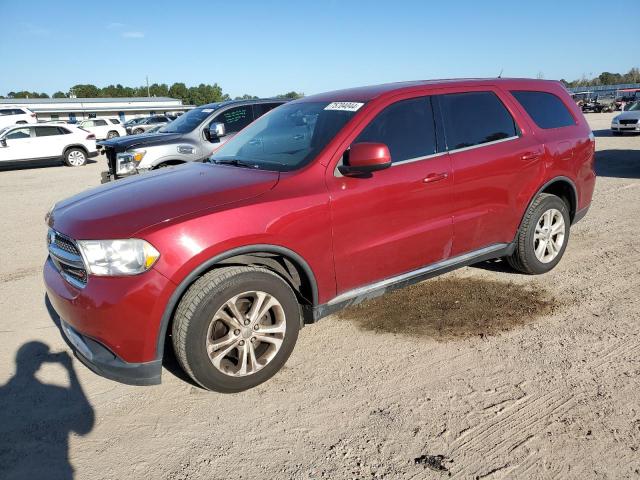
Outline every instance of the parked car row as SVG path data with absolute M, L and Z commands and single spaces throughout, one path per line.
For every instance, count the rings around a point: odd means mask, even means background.
M 109 180 L 178 160 L 190 163 L 95 188 L 55 204 L 47 215 L 49 256 L 43 270 L 48 297 L 61 320 L 61 328 L 79 359 L 100 375 L 132 385 L 159 384 L 166 344 L 171 346 L 183 370 L 201 387 L 222 392 L 238 392 L 265 382 L 282 368 L 296 344 L 300 328 L 345 307 L 466 265 L 500 257 L 520 273 L 541 274 L 555 268 L 567 248 L 571 226 L 588 212 L 595 184 L 594 159 L 595 139 L 583 115 L 559 82 L 516 79 L 494 79 L 395 83 L 319 94 L 290 102 L 268 100 L 218 103 L 199 107 L 160 129 L 160 133 L 103 141 L 110 162 Z

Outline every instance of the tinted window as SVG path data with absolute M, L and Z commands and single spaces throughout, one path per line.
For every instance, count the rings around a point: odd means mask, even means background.
M 439 96 L 445 130 L 448 149 L 453 150 L 481 144 L 516 136 L 517 132 L 514 121 L 507 109 L 495 94 L 491 92 L 466 92 L 468 93 L 451 94 Z
M 563 102 L 555 95 L 547 92 L 529 91 L 511 91 L 513 95 L 524 108 L 539 128 L 546 129 L 557 128 L 566 126 L 575 125 L 575 120 Z
M 12 115 L 13 114 L 13 110 L 11 109 L 0 109 L 0 116 Z
M 254 114 L 254 118 L 258 118 L 266 113 L 271 110 L 281 105 L 283 103 L 263 103 L 259 104 L 254 104 L 253 107 Z
M 252 114 L 251 105 L 247 105 L 230 109 L 217 116 L 214 121 L 224 123 L 225 127 L 227 133 L 234 133 L 239 131 L 252 122 L 253 118 Z
M 30 129 L 31 128 L 27 127 L 25 128 L 21 128 L 11 131 L 7 136 L 6 134 L 6 139 L 20 139 L 29 138 L 30 136 Z
M 104 120 L 95 120 L 94 124 L 97 126 L 103 126 L 107 125 L 107 122 Z
M 110 120 L 112 124 L 116 124 L 116 125 L 120 124 L 120 121 L 117 119 L 110 119 Z
M 54 126 L 48 126 L 44 127 L 36 127 L 35 129 L 36 137 L 43 137 L 47 136 L 60 135 L 61 133 L 58 127 Z
M 62 127 L 58 127 L 59 132 L 64 135 L 65 134 L 69 134 L 72 133 L 68 130 Z
M 422 97 L 397 102 L 385 108 L 360 134 L 354 142 L 377 142 L 386 144 L 391 154 L 392 163 L 398 162 L 410 159 L 422 157 L 436 153 L 436 141 L 435 128 L 431 101 L 429 97 Z

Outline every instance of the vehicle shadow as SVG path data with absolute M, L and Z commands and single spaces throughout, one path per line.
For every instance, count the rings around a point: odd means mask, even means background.
M 611 149 L 605 150 L 597 151 L 595 155 L 595 167 L 596 175 L 602 177 L 628 178 L 633 179 L 640 178 L 640 149 L 635 150 L 629 149 Z
M 4 162 L 0 167 L 0 172 L 4 171 L 25 170 L 39 169 L 52 167 L 59 166 L 65 166 L 63 162 L 55 160 L 53 161 L 48 161 L 18 162 L 14 163 Z M 86 159 L 86 165 L 98 163 L 98 161 L 94 159 Z M 81 167 L 66 167 L 69 168 L 83 168 Z
M 11 479 L 34 479 L 39 478 L 72 479 L 74 471 L 69 459 L 69 436 L 72 432 L 77 435 L 87 435 L 92 429 L 95 422 L 94 411 L 79 382 L 70 356 L 67 352 L 52 353 L 47 344 L 37 341 L 24 343 L 18 350 L 15 357 L 16 369 L 14 376 L 5 384 L 0 387 L 0 410 L 2 417 L 0 424 L 0 463 L 2 470 L 2 478 Z M 57 363 L 66 369 L 69 380 L 69 387 L 49 384 L 40 381 L 35 375 L 44 363 Z

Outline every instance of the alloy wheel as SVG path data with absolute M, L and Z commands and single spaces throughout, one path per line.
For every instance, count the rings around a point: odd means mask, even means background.
M 67 158 L 68 158 L 69 163 L 73 166 L 82 166 L 85 162 L 86 158 L 82 151 L 76 150 L 74 150 L 69 153 Z
M 277 354 L 283 342 L 286 331 L 286 320 L 283 307 L 275 297 L 263 291 L 248 291 L 233 297 L 220 307 L 213 317 L 209 325 L 206 338 L 206 351 L 213 366 L 223 374 L 235 377 L 246 376 L 254 374 L 266 366 Z
M 548 263 L 554 260 L 560 252 L 565 241 L 566 227 L 563 215 L 558 209 L 549 209 L 544 212 L 537 222 L 533 239 L 533 245 L 536 258 L 543 263 Z

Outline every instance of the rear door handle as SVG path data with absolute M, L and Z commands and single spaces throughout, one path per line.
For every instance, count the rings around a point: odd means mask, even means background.
M 431 183 L 443 180 L 447 178 L 448 178 L 448 173 L 431 173 L 423 179 L 423 183 Z
M 521 156 L 521 160 L 526 161 L 530 161 L 538 159 L 541 155 L 541 152 L 527 152 Z

